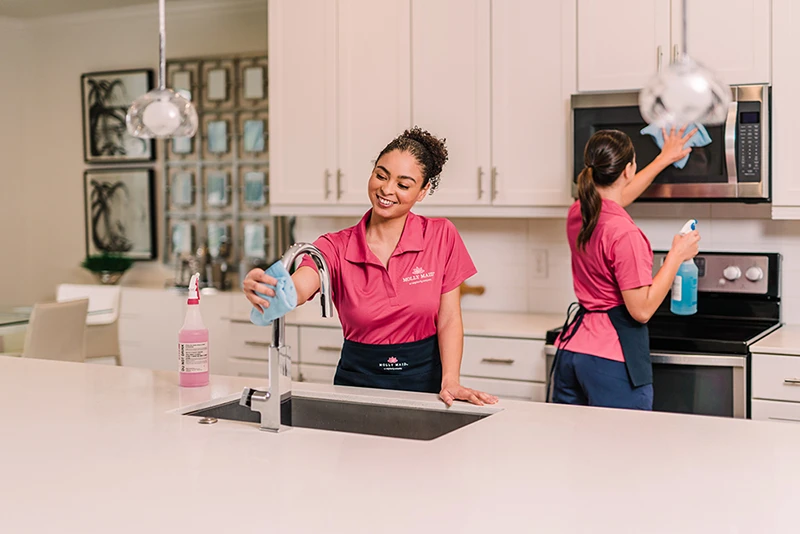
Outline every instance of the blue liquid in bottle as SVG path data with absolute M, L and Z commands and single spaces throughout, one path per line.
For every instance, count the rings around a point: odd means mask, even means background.
M 674 280 L 672 288 L 670 308 L 673 314 L 682 315 L 691 315 L 697 313 L 697 303 L 698 269 L 693 260 L 687 260 L 681 264 Z

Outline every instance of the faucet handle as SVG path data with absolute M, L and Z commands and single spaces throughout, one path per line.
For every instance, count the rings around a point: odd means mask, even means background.
M 259 400 L 263 401 L 270 398 L 271 395 L 269 391 L 262 391 L 248 387 L 244 387 L 239 403 L 241 406 L 250 407 L 252 406 L 252 402 L 254 395 L 258 401 Z

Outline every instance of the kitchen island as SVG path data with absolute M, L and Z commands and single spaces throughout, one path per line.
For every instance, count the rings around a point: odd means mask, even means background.
M 267 532 L 271 533 L 586 532 L 707 533 L 796 532 L 800 483 L 800 427 L 787 424 L 504 401 L 495 407 L 456 406 L 461 411 L 495 414 L 429 442 L 296 428 L 280 434 L 264 433 L 251 424 L 221 420 L 214 425 L 200 425 L 197 418 L 181 415 L 187 408 L 237 396 L 252 379 L 212 376 L 210 386 L 193 389 L 177 387 L 177 373 L 0 357 L 0 415 L 5 424 L 0 441 L 0 532 L 7 533 L 206 533 Z M 432 407 L 440 406 L 435 395 L 360 390 L 296 383 L 295 393 L 376 395 Z

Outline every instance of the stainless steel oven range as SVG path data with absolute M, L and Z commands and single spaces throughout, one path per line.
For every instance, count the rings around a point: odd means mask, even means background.
M 781 255 L 773 253 L 732 253 L 702 252 L 695 260 L 699 270 L 698 289 L 698 314 L 690 316 L 673 315 L 669 309 L 669 295 L 648 324 L 654 375 L 654 411 L 744 418 L 750 415 L 750 386 L 751 344 L 780 327 L 781 321 L 780 270 Z M 555 351 L 554 342 L 560 330 L 548 331 L 546 345 L 548 380 Z M 654 271 L 661 263 L 667 253 L 655 252 Z

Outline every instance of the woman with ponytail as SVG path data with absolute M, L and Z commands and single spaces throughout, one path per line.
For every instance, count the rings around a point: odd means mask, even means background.
M 570 208 L 567 221 L 567 233 L 572 255 L 573 284 L 578 303 L 572 305 L 557 345 L 558 349 L 552 371 L 552 402 L 619 408 L 651 410 L 653 401 L 652 371 L 647 323 L 665 298 L 681 263 L 698 254 L 699 233 L 695 231 L 675 238 L 664 263 L 656 275 L 652 276 L 653 254 L 648 240 L 624 209 L 639 196 L 664 168 L 686 156 L 692 150 L 684 146 L 696 130 L 686 135 L 684 127 L 678 131 L 663 132 L 665 141 L 661 154 L 637 175 L 633 144 L 625 133 L 615 130 L 596 131 L 585 147 L 584 168 L 578 176 L 578 199 Z

